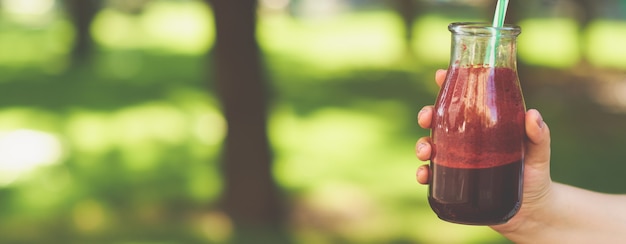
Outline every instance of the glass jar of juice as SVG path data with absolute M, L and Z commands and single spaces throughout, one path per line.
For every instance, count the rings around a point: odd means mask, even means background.
M 431 174 L 428 199 L 431 207 L 438 217 L 449 222 L 477 225 L 491 225 L 504 223 L 516 214 L 521 205 L 523 173 L 523 145 L 525 138 L 525 105 L 518 78 L 516 56 L 516 39 L 521 31 L 519 26 L 507 25 L 498 29 L 485 23 L 452 23 L 448 26 L 452 34 L 451 59 L 446 78 L 439 93 L 435 105 L 431 132 L 433 150 L 430 164 Z

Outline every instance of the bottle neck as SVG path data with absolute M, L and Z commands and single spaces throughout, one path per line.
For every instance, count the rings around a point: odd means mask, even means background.
M 475 23 L 453 23 L 449 28 L 452 33 L 451 65 L 462 67 L 501 67 L 515 69 L 517 65 L 516 48 L 516 39 L 520 31 L 519 27 L 513 26 L 509 26 L 506 28 L 497 29 L 489 26 Z

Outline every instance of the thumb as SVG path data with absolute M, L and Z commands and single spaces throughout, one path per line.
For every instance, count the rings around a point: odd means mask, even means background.
M 533 171 L 544 179 L 549 179 L 550 171 L 549 172 L 550 164 L 550 132 L 540 113 L 534 109 L 527 110 L 525 121 L 525 126 L 527 137 L 525 148 L 525 166 L 527 170 Z

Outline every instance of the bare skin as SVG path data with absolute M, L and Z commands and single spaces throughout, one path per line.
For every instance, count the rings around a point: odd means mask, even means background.
M 526 113 L 525 123 L 526 127 L 525 157 L 523 201 L 520 211 L 507 223 L 490 227 L 515 243 L 623 243 L 626 239 L 626 195 L 616 195 L 594 192 L 551 181 L 550 173 L 550 133 L 548 127 L 537 110 L 529 109 Z M 430 160 L 431 154 L 430 137 L 421 137 L 416 144 L 416 156 L 423 161 Z M 431 128 L 433 106 L 425 106 L 418 114 L 418 124 L 423 128 L 427 129 Z M 426 164 L 419 167 L 416 174 L 417 181 L 421 184 L 428 184 L 429 175 L 429 166 Z M 440 87 L 445 80 L 446 70 L 437 70 L 435 77 L 436 82 Z

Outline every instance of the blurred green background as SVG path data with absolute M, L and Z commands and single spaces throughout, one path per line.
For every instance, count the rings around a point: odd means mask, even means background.
M 214 63 L 215 29 L 214 8 L 204 1 L 187 0 L 0 0 L 0 215 L 0 243 L 234 243 L 239 225 L 223 209 L 220 200 L 227 190 L 221 162 L 227 126 L 216 87 Z M 433 81 L 435 69 L 447 67 L 450 44 L 449 23 L 457 21 L 490 21 L 495 1 L 407 0 L 258 0 L 256 37 L 261 51 L 269 102 L 267 131 L 273 156 L 272 175 L 282 196 L 285 215 L 268 216 L 270 220 L 284 224 L 288 238 L 294 243 L 509 243 L 487 227 L 454 225 L 438 220 L 426 202 L 426 187 L 415 182 L 414 172 L 421 163 L 414 155 L 415 140 L 430 133 L 416 125 L 416 112 L 423 106 L 433 103 L 438 90 Z M 552 171 L 554 180 L 594 190 L 619 193 L 625 191 L 626 118 L 626 1 L 536 0 L 510 4 L 508 22 L 522 26 L 518 44 L 520 76 L 528 108 L 539 108 L 552 131 Z M 215 0 L 237 7 L 236 0 Z M 235 67 L 245 74 L 249 67 Z M 251 148 L 240 148 L 243 155 Z

